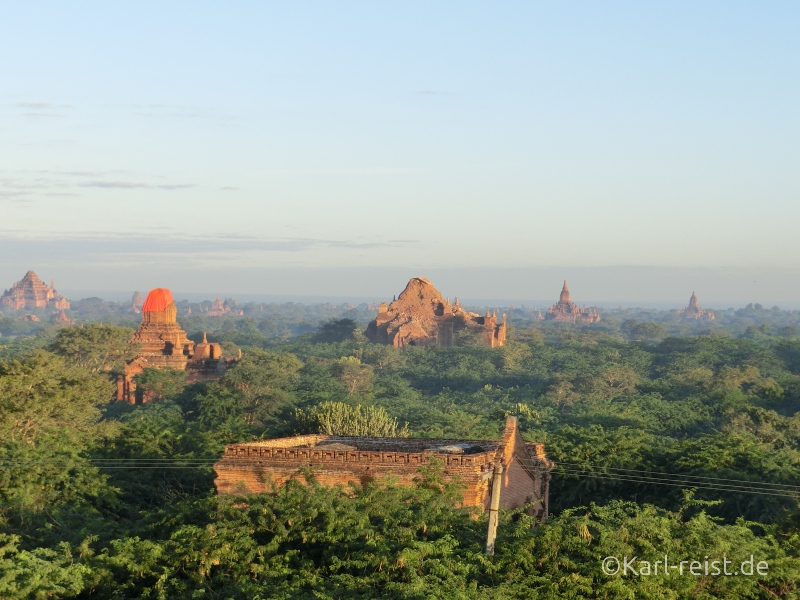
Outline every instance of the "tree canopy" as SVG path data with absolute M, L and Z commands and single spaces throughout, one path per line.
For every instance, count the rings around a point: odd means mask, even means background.
M 117 325 L 66 327 L 0 346 L 0 597 L 5 598 L 652 598 L 791 598 L 800 596 L 800 341 L 778 333 L 790 317 L 754 306 L 742 312 L 740 332 L 673 334 L 674 324 L 647 314 L 601 328 L 530 323 L 503 348 L 471 346 L 403 350 L 369 343 L 342 324 L 320 331 L 310 324 L 291 339 L 278 339 L 294 326 L 270 313 L 270 322 L 219 317 L 220 331 L 232 343 L 244 342 L 242 358 L 217 380 L 196 382 L 183 372 L 147 369 L 136 379 L 149 401 L 139 406 L 113 402 L 114 376 L 130 352 L 129 331 Z M 416 486 L 404 487 L 387 480 L 332 489 L 317 484 L 312 468 L 272 493 L 234 498 L 215 495 L 213 467 L 226 444 L 308 432 L 497 440 L 507 414 L 516 414 L 525 440 L 542 443 L 554 465 L 550 487 L 550 519 L 539 525 L 523 511 L 501 514 L 494 557 L 484 555 L 487 516 L 459 506 L 460 487 L 445 483 L 435 467 L 419 473 Z M 757 576 L 609 576 L 600 568 L 607 555 L 657 561 L 666 553 L 671 561 L 727 558 L 740 565 L 752 556 L 769 564 L 768 574 Z M 295 325 L 313 313 L 307 308 L 286 307 Z

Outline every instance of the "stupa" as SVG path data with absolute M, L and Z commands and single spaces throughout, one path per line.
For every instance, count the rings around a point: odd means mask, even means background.
M 177 311 L 171 291 L 166 288 L 157 288 L 150 291 L 142 307 L 142 321 L 131 341 L 141 347 L 139 356 L 147 358 L 151 365 L 156 365 L 177 368 L 185 368 L 189 357 L 193 354 L 194 343 L 188 339 L 185 332 L 177 322 Z

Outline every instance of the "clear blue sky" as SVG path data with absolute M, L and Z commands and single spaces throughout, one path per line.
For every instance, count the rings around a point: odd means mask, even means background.
M 449 296 L 474 287 L 478 297 L 556 298 L 562 276 L 573 277 L 573 289 L 594 300 L 653 300 L 665 294 L 633 283 L 628 291 L 613 277 L 590 277 L 593 268 L 627 274 L 628 281 L 660 269 L 674 277 L 674 297 L 684 300 L 698 283 L 708 297 L 723 300 L 800 302 L 800 3 L 718 2 L 437 2 L 81 2 L 3 3 L 0 30 L 0 288 L 8 287 L 29 268 L 69 289 L 134 290 L 162 285 L 187 292 L 360 295 L 390 295 L 402 289 L 406 281 L 362 280 L 378 266 L 401 277 L 438 273 L 447 280 Z M 500 276 L 484 294 L 475 277 L 500 267 L 531 275 L 505 287 Z M 319 276 L 345 267 L 346 276 Z M 769 271 L 764 287 L 752 284 Z

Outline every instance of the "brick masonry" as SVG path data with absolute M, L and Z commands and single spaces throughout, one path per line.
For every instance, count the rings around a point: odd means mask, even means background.
M 484 316 L 464 310 L 456 299 L 452 306 L 429 281 L 421 276 L 410 280 L 402 293 L 389 306 L 383 301 L 378 308 L 378 314 L 374 320 L 370 322 L 365 333 L 368 339 L 374 343 L 389 344 L 399 348 L 414 346 L 436 345 L 446 347 L 458 345 L 460 332 L 469 331 L 490 347 L 504 346 L 506 338 L 506 319 L 504 314 L 500 323 L 496 314 L 488 314 Z
M 293 478 L 304 481 L 304 471 L 309 470 L 319 483 L 330 486 L 367 483 L 377 479 L 390 479 L 400 485 L 412 485 L 421 466 L 435 458 L 441 461 L 445 480 L 458 480 L 466 486 L 463 493 L 463 505 L 480 507 L 488 511 L 494 465 L 501 462 L 504 466 L 500 505 L 503 509 L 514 509 L 533 502 L 531 510 L 542 518 L 547 516 L 549 471 L 551 464 L 546 457 L 543 444 L 524 442 L 518 430 L 516 417 L 509 416 L 500 441 L 436 439 L 379 438 L 309 435 L 228 445 L 221 460 L 215 465 L 217 491 L 221 494 L 242 494 L 267 492 Z
M 188 338 L 185 332 L 177 321 L 177 309 L 171 291 L 166 288 L 155 288 L 149 292 L 141 310 L 142 321 L 130 341 L 138 346 L 139 350 L 136 356 L 125 365 L 124 372 L 117 380 L 116 400 L 137 404 L 149 402 L 152 398 L 137 390 L 134 378 L 149 367 L 161 369 L 187 370 L 187 381 L 192 382 L 216 378 L 230 366 L 236 359 L 223 359 L 221 345 L 217 343 L 208 343 L 205 332 L 201 343 L 196 344 Z

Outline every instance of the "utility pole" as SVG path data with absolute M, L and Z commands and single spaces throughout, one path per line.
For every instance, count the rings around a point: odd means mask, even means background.
M 499 507 L 503 468 L 502 463 L 498 462 L 494 467 L 492 483 L 487 540 L 485 554 L 488 556 L 494 556 L 495 543 L 499 514 Z

